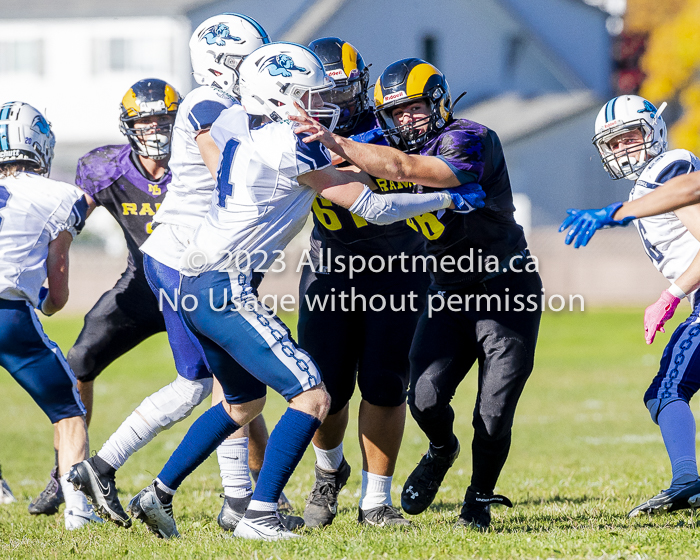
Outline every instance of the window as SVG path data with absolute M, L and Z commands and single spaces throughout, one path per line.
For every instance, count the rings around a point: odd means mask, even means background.
M 44 71 L 43 48 L 43 42 L 40 38 L 35 40 L 0 41 L 0 74 L 16 74 L 21 73 L 38 75 L 42 75 Z
M 134 71 L 161 75 L 170 72 L 172 68 L 172 59 L 170 51 L 170 43 L 155 39 L 147 38 L 133 38 L 114 37 L 107 39 L 100 38 L 93 40 L 92 58 L 92 69 L 94 74 Z
M 423 59 L 433 65 L 437 67 L 438 66 L 437 57 L 437 40 L 433 35 L 428 35 L 423 38 L 422 42 L 423 46 Z

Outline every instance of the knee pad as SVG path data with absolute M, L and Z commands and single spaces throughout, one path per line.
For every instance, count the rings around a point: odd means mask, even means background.
M 89 352 L 87 347 L 82 345 L 76 345 L 70 349 L 66 357 L 69 365 L 75 376 L 79 381 L 84 382 L 94 381 L 101 371 L 96 371 L 95 364 L 96 366 L 95 358 L 93 354 Z
M 157 425 L 163 428 L 167 428 L 189 416 L 193 409 L 212 393 L 213 378 L 207 378 L 196 380 L 190 380 L 178 375 L 176 379 L 171 383 L 145 399 L 136 410 L 151 426 Z
M 440 406 L 438 391 L 431 376 L 429 375 L 422 375 L 416 382 L 410 391 L 408 400 L 411 411 L 414 416 L 417 414 L 430 414 L 430 411 Z
M 672 397 L 668 397 L 660 399 L 656 398 L 648 400 L 645 404 L 651 416 L 653 422 L 658 425 L 658 416 L 665 406 L 673 402 L 678 401 L 683 401 L 685 400 L 677 396 Z

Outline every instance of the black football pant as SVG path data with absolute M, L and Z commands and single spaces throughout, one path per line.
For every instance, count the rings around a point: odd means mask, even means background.
M 517 403 L 533 367 L 535 349 L 541 314 L 541 282 L 538 273 L 508 272 L 486 282 L 458 291 L 438 292 L 432 289 L 428 291 L 428 305 L 419 321 L 410 354 L 410 386 L 408 398 L 411 413 L 432 444 L 448 453 L 455 449 L 456 442 L 453 430 L 455 413 L 450 404 L 457 388 L 474 363 L 478 361 L 478 390 L 473 416 L 474 437 L 472 445 L 473 469 L 471 488 L 477 492 L 492 493 L 509 452 L 512 425 Z M 432 312 L 430 308 L 431 297 L 445 299 L 442 311 L 438 299 L 433 299 Z M 447 308 L 450 300 L 452 309 Z

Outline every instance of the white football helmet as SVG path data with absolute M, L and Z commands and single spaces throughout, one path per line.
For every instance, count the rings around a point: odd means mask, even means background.
M 54 152 L 55 137 L 50 124 L 39 111 L 27 103 L 16 101 L 4 103 L 0 108 L 0 164 L 13 162 L 29 162 L 37 166 L 37 172 L 48 176 Z
M 207 19 L 198 26 L 191 37 L 189 45 L 194 78 L 197 83 L 203 85 L 212 85 L 228 93 L 238 94 L 238 69 L 243 59 L 257 48 L 271 42 L 266 32 L 254 19 L 247 16 L 233 13 L 225 13 Z
M 613 179 L 627 178 L 635 181 L 649 162 L 667 149 L 667 127 L 661 115 L 666 106 L 664 102 L 658 110 L 650 101 L 635 95 L 624 95 L 612 99 L 605 104 L 598 114 L 595 123 L 595 135 L 592 140 L 600 155 L 604 167 Z M 618 149 L 615 153 L 610 146 L 610 140 L 634 130 L 640 130 L 643 140 L 625 149 Z
M 244 60 L 240 67 L 240 82 L 241 102 L 249 114 L 269 117 L 273 121 L 284 121 L 291 115 L 299 114 L 293 103 L 296 102 L 306 110 L 310 117 L 318 119 L 331 131 L 336 126 L 340 111 L 337 105 L 323 102 L 319 94 L 332 89 L 335 83 L 326 73 L 323 64 L 315 53 L 303 46 L 292 43 L 279 42 L 262 46 Z

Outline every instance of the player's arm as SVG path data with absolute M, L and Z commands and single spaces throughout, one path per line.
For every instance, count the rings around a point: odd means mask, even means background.
M 221 153 L 210 133 L 210 129 L 206 129 L 199 132 L 196 137 L 196 141 L 203 160 L 215 181 L 217 177 L 218 163 Z
M 68 257 L 69 249 L 73 239 L 73 235 L 68 231 L 61 231 L 55 239 L 49 243 L 48 250 L 48 255 L 46 263 L 48 282 L 48 292 L 44 297 L 40 304 L 40 308 L 43 313 L 47 315 L 51 315 L 60 310 L 66 305 L 69 296 L 68 277 L 68 273 L 69 261 Z
M 302 139 L 306 144 L 317 140 L 340 157 L 350 162 L 371 175 L 394 181 L 409 181 L 432 188 L 448 188 L 458 186 L 462 183 L 445 161 L 437 157 L 406 154 L 392 147 L 373 144 L 359 143 L 332 133 L 318 122 L 310 118 L 298 104 L 299 116 L 289 115 L 291 119 L 301 124 L 294 130 L 298 134 L 308 134 Z
M 657 188 L 651 193 L 632 201 L 623 203 L 613 216 L 616 221 L 628 217 L 639 218 L 652 216 L 669 212 L 700 202 L 700 171 L 687 174 L 676 176 Z
M 700 251 L 685 271 L 668 289 L 663 291 L 659 299 L 645 310 L 644 322 L 645 328 L 645 339 L 648 345 L 653 342 L 656 332 L 665 332 L 664 324 L 671 319 L 677 306 L 685 296 L 700 287 Z M 675 209 L 676 215 L 696 239 L 700 240 L 700 203 Z M 654 194 L 645 195 L 642 199 Z
M 379 225 L 385 225 L 428 212 L 444 209 L 456 209 L 466 212 L 483 206 L 484 193 L 479 186 L 468 185 L 447 191 L 423 194 L 403 194 L 399 193 L 382 195 L 375 194 L 362 181 L 366 176 L 363 172 L 350 169 L 340 170 L 330 166 L 319 170 L 311 171 L 298 177 L 299 182 L 310 187 L 323 197 L 347 209 L 371 223 Z

